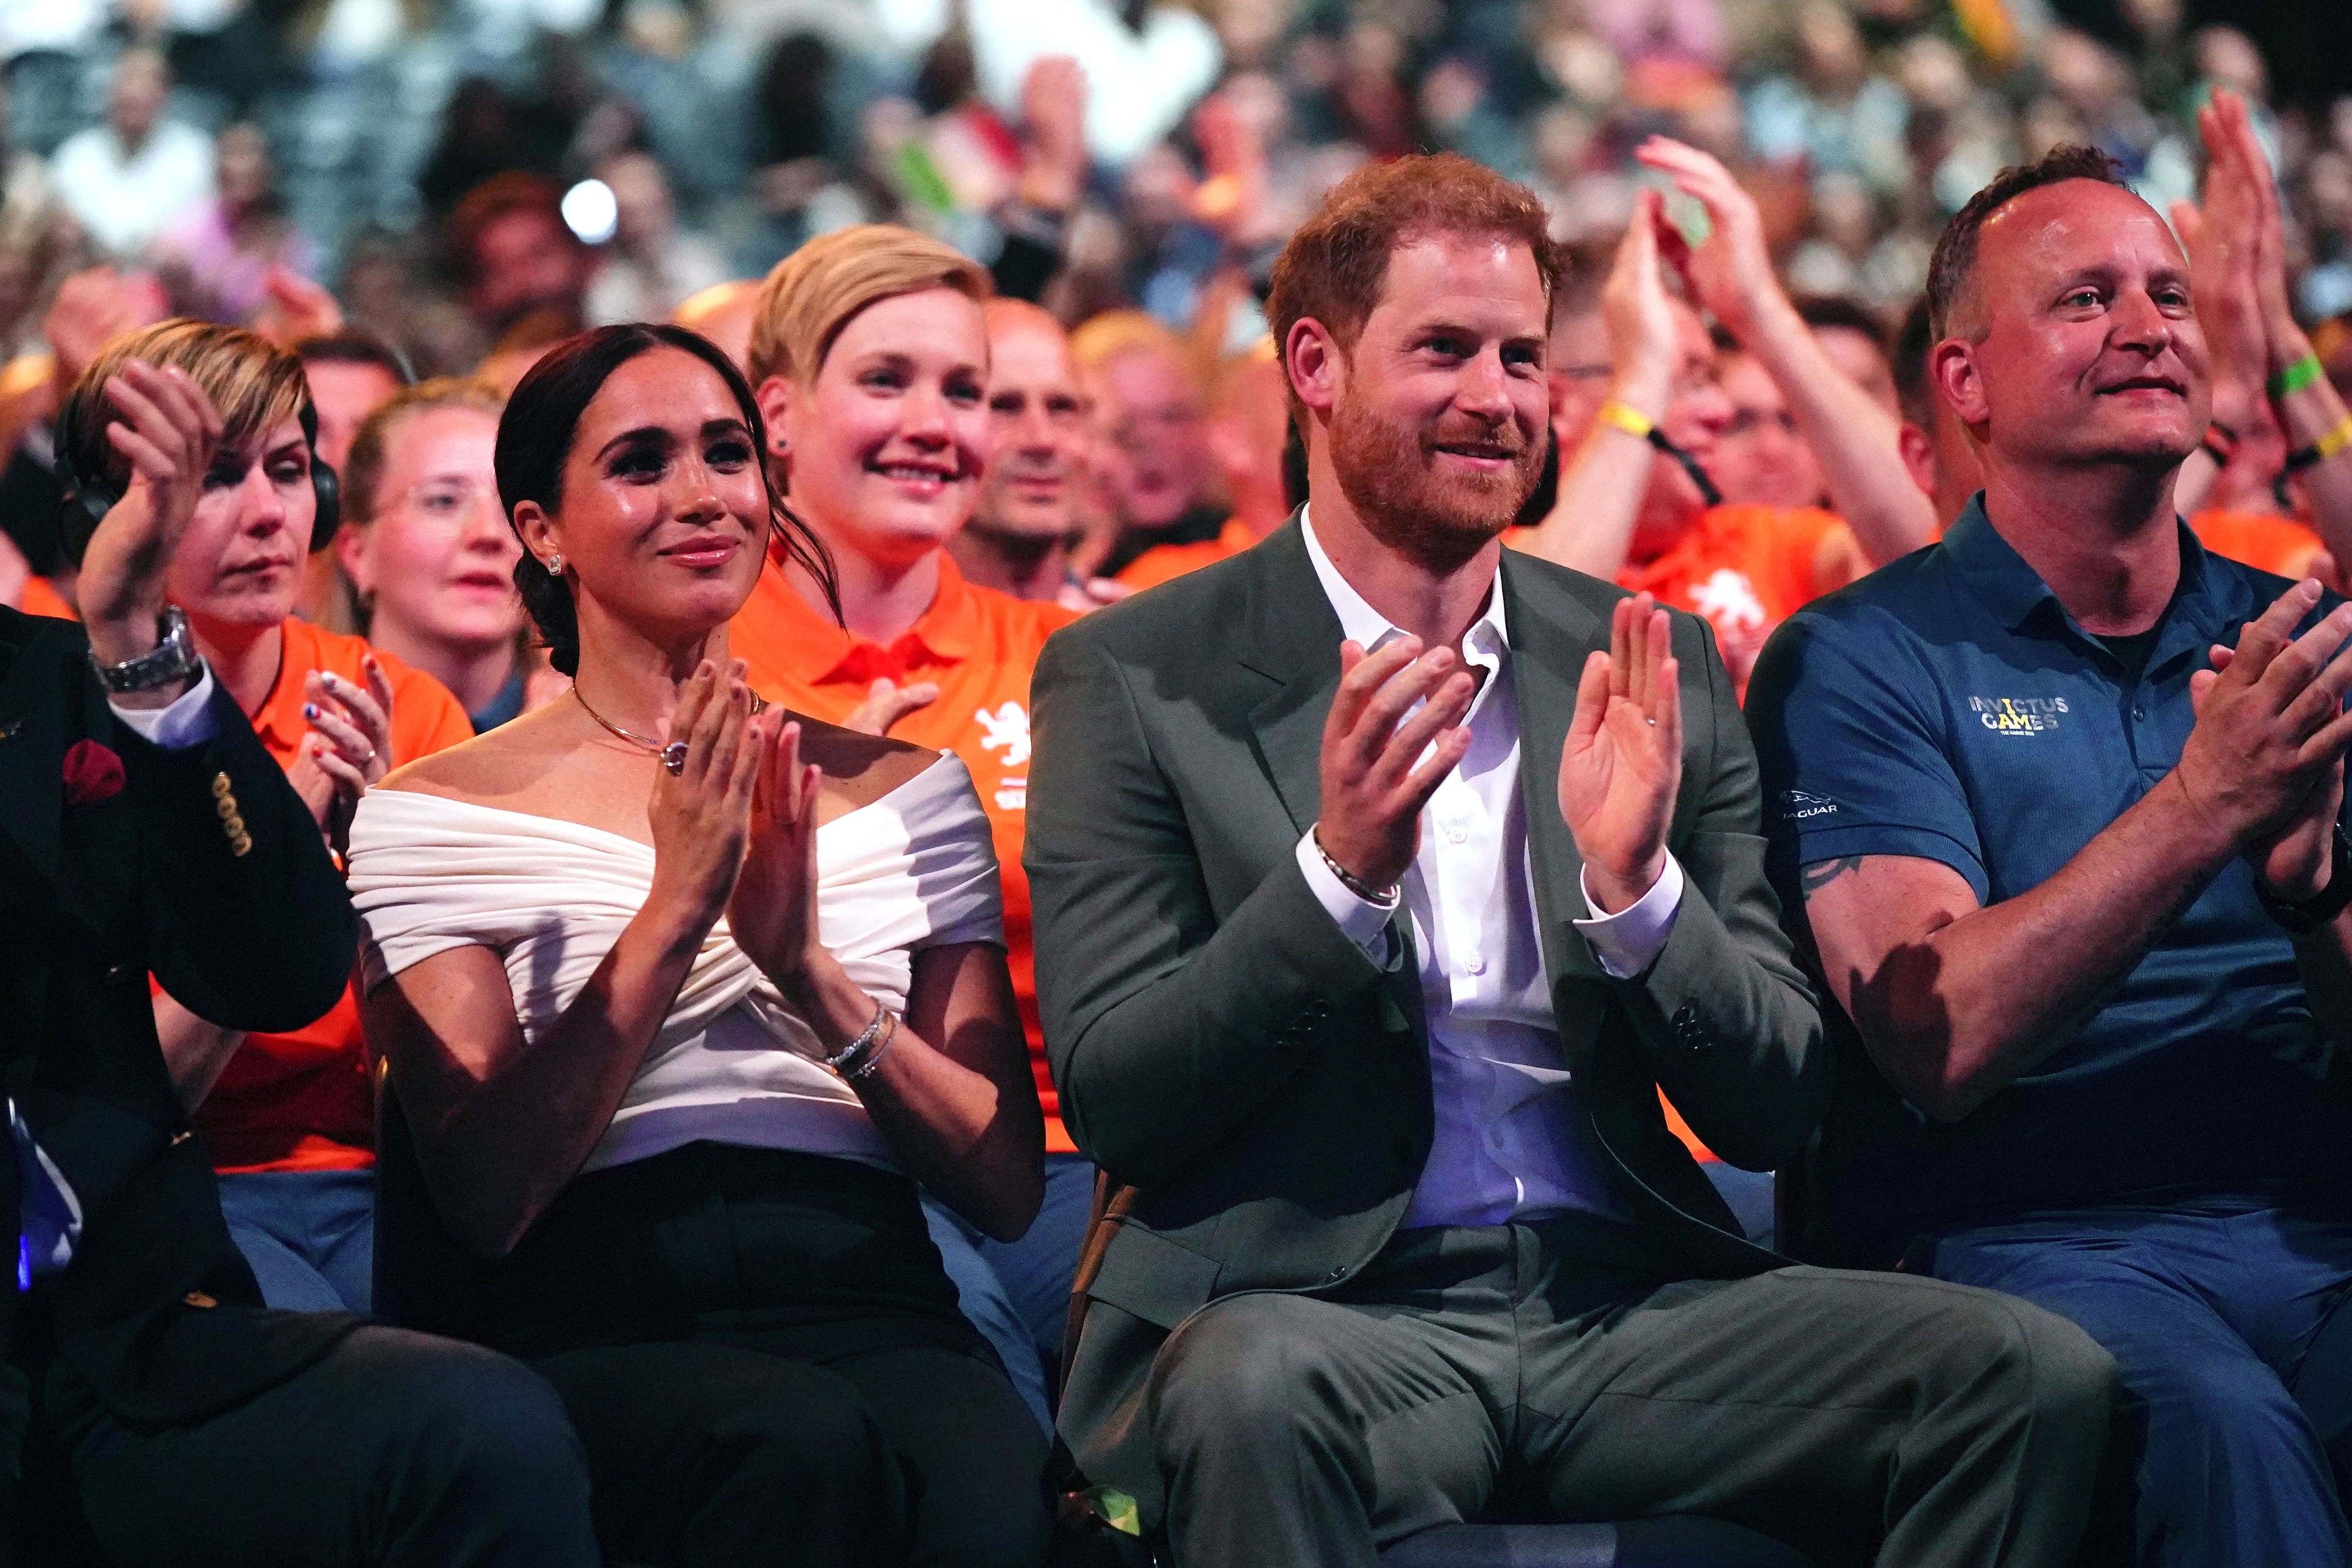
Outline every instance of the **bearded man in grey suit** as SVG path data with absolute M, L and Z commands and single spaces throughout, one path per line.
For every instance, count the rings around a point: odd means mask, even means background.
M 2113 1363 L 2070 1323 L 2006 1297 L 1919 1280 L 1797 1268 L 1748 1242 L 1660 1112 L 1661 1087 L 1708 1145 L 1736 1165 L 1767 1170 L 1798 1149 L 1827 1102 L 1822 1026 L 1763 875 L 1755 764 L 1727 676 L 1703 622 L 1499 546 L 1542 465 L 1548 314 L 1557 265 L 1532 194 L 1462 159 L 1435 156 L 1368 168 L 1339 185 L 1277 263 L 1270 310 L 1309 456 L 1309 504 L 1252 550 L 1093 615 L 1055 635 L 1037 669 L 1028 851 L 1046 1045 L 1072 1134 L 1118 1187 L 1087 1252 L 1060 1427 L 1089 1478 L 1129 1491 L 1186 1568 L 1372 1564 L 1381 1546 L 1438 1523 L 1495 1517 L 1607 1520 L 1694 1512 L 1748 1525 L 1829 1560 L 1951 1565 L 2063 1563 L 2081 1536 L 2107 1427 Z M 1617 400 L 1654 416 L 1670 389 L 1620 385 Z M 1637 439 L 1603 420 L 1592 440 Z

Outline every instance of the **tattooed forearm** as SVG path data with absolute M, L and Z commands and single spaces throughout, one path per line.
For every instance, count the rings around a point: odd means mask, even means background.
M 1820 891 L 1831 883 L 1857 869 L 1864 859 L 1863 855 L 1853 854 L 1804 865 L 1800 871 L 1800 889 L 1808 903 Z

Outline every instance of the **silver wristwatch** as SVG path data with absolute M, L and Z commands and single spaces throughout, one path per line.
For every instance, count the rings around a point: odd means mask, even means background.
M 159 614 L 160 640 L 156 647 L 143 655 L 117 664 L 103 664 L 92 653 L 91 664 L 102 685 L 111 694 L 128 694 L 150 691 L 199 676 L 204 667 L 185 615 L 177 606 L 166 605 Z

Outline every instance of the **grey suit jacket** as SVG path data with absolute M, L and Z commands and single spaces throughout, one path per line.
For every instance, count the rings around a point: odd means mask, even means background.
M 1147 1373 L 1166 1335 L 1208 1301 L 1241 1291 L 1328 1290 L 1370 1262 L 1404 1217 L 1433 1141 L 1432 1090 L 1422 998 L 1412 956 L 1386 973 L 1336 927 L 1297 868 L 1294 849 L 1318 815 L 1320 732 L 1339 678 L 1339 631 L 1295 519 L 1253 549 L 1076 622 L 1048 643 L 1032 684 L 1034 750 L 1026 842 L 1045 1044 L 1067 1127 L 1118 1189 L 1080 1268 L 1081 1315 L 1060 1411 L 1063 1433 L 1088 1477 L 1131 1492 L 1154 1521 L 1161 1498 L 1150 1446 Z M 1784 1261 L 1740 1239 L 1715 1189 L 1663 1121 L 1660 1085 L 1711 1148 L 1734 1164 L 1764 1170 L 1790 1156 L 1826 1108 L 1828 1063 L 1816 1004 L 1791 956 L 1763 870 L 1756 765 L 1730 683 L 1704 622 L 1677 612 L 1673 633 L 1685 693 L 1685 771 L 1668 841 L 1689 882 L 1670 940 L 1647 973 L 1612 980 L 1570 922 L 1584 915 L 1578 852 L 1556 807 L 1558 764 L 1587 653 L 1606 645 L 1616 587 L 1507 549 L 1501 570 L 1515 677 L 1535 900 L 1566 1066 L 1638 1220 L 1692 1277 L 1742 1277 Z

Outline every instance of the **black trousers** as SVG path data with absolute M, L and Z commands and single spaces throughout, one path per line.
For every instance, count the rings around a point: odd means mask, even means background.
M 153 1429 L 129 1427 L 110 1414 L 63 1359 L 37 1352 L 16 1360 L 32 1392 L 21 1558 L 28 1565 L 107 1563 L 111 1568 L 248 1568 L 272 1564 L 358 1568 L 595 1568 L 600 1557 L 589 1523 L 588 1471 L 560 1401 L 545 1381 L 515 1361 L 480 1348 L 386 1327 L 363 1326 L 296 1376 L 218 1416 L 187 1426 Z
M 1045 1440 L 992 1354 L 961 1315 L 907 1178 L 843 1159 L 698 1143 L 576 1179 L 508 1260 L 470 1267 L 464 1289 L 432 1292 L 474 1322 L 436 1323 L 527 1358 L 559 1391 L 588 1454 L 598 1535 L 614 1561 L 671 1568 L 910 1564 L 1035 1568 L 1049 1548 L 1050 1522 L 1043 1494 Z M 415 1299 L 408 1282 L 388 1280 L 379 1253 L 379 1299 Z

